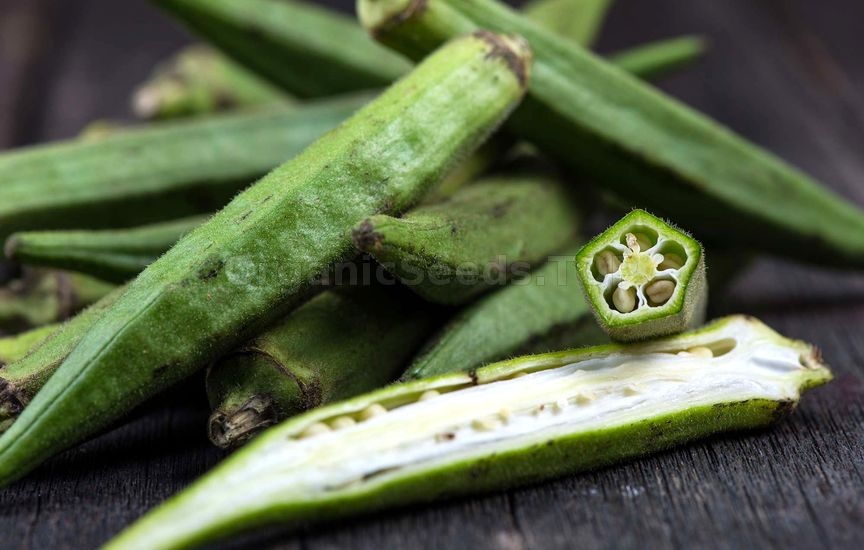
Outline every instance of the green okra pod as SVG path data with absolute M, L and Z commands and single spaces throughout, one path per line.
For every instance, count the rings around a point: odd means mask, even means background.
M 561 254 L 551 256 L 546 264 L 533 271 L 529 278 L 518 280 L 500 290 L 485 296 L 456 315 L 431 339 L 402 376 L 403 381 L 469 370 L 519 354 L 552 351 L 602 343 L 607 340 L 604 334 L 595 326 L 585 297 L 574 289 L 577 279 L 574 256 L 577 249 L 575 246 Z
M 124 131 L 107 140 L 92 142 L 72 141 L 0 154 L 0 239 L 5 239 L 11 232 L 34 229 L 126 227 L 214 211 L 223 206 L 241 189 L 295 155 L 367 103 L 371 96 L 364 95 L 318 102 L 295 109 L 289 107 L 156 125 L 151 128 Z
M 133 109 L 138 117 L 144 119 L 164 119 L 211 113 L 229 109 L 255 107 L 270 104 L 291 103 L 290 97 L 273 86 L 215 50 L 204 45 L 195 45 L 184 49 L 156 68 L 153 75 L 135 91 L 133 98 Z
M 39 231 L 15 233 L 6 241 L 5 252 L 8 259 L 25 264 L 45 266 L 85 273 L 109 281 L 120 283 L 130 280 L 171 247 L 184 235 L 207 220 L 209 216 L 195 216 L 177 220 L 128 229 L 96 230 Z
M 308 3 L 290 0 L 246 0 L 242 2 L 231 0 L 153 0 L 157 4 L 240 63 L 297 97 L 311 98 L 385 86 L 411 69 L 411 62 L 373 42 L 354 21 L 340 14 Z
M 23 277 L 12 281 L 0 290 L 0 331 L 19 331 L 54 323 L 64 320 L 83 308 L 95 302 L 113 290 L 113 285 L 79 274 L 48 270 L 32 270 L 25 272 Z
M 652 42 L 632 48 L 610 56 L 608 61 L 621 69 L 646 79 L 651 79 L 687 66 L 703 56 L 707 48 L 707 41 L 701 36 L 682 36 L 674 38 Z
M 673 334 L 704 323 L 708 298 L 705 259 L 702 245 L 686 233 L 642 210 L 634 210 L 588 243 L 575 255 L 580 284 L 599 324 L 616 341 L 635 341 Z
M 214 411 L 209 420 L 208 431 L 211 442 L 222 448 L 237 447 L 270 426 L 308 409 L 377 389 L 397 379 L 410 359 L 432 330 L 435 317 L 430 309 L 400 286 L 380 284 L 375 278 L 370 283 L 324 292 L 263 333 L 214 363 L 207 373 L 207 394 Z
M 693 332 L 637 345 L 611 345 L 516 359 L 472 371 L 401 384 L 308 412 L 272 428 L 184 491 L 141 519 L 105 547 L 109 549 L 180 550 L 264 526 L 292 527 L 408 504 L 505 489 L 620 462 L 719 433 L 767 426 L 793 409 L 804 391 L 827 382 L 832 377 L 813 345 L 784 338 L 753 318 L 730 317 Z M 345 418 L 336 431 L 325 428 Z
M 563 38 L 585 46 L 590 46 L 603 26 L 607 13 L 612 4 L 612 0 L 531 0 L 523 6 L 522 10 L 526 16 L 538 24 L 554 32 Z
M 694 230 L 701 238 L 727 244 L 743 244 L 772 253 L 831 266 L 864 267 L 864 212 L 784 162 L 686 106 L 643 83 L 587 51 L 550 33 L 495 0 L 359 0 L 357 12 L 376 38 L 413 58 L 421 58 L 444 40 L 480 28 L 520 34 L 528 39 L 537 57 L 527 99 L 508 122 L 509 128 L 559 161 L 588 174 L 633 205 L 654 211 Z
M 572 240 L 578 232 L 581 217 L 559 183 L 549 176 L 533 173 L 524 175 L 491 176 L 462 189 L 446 200 L 417 208 L 400 218 L 384 215 L 373 216 L 359 223 L 353 233 L 354 247 L 373 256 L 411 289 L 428 301 L 449 305 L 460 304 L 497 285 L 503 285 L 513 276 L 525 275 L 531 267 Z
M 521 99 L 528 76 L 531 51 L 522 39 L 481 32 L 452 41 L 331 133 L 239 195 L 205 224 L 198 227 L 133 280 L 115 304 L 104 313 L 0 441 L 0 486 L 19 478 L 55 453 L 95 433 L 149 397 L 196 371 L 245 341 L 298 305 L 316 285 L 316 279 L 337 263 L 352 257 L 351 230 L 356 221 L 377 213 L 404 212 L 496 128 Z
M 59 325 L 55 324 L 50 324 L 33 329 L 12 336 L 0 337 L 0 369 L 10 363 L 17 361 L 25 356 L 41 342 L 52 333 L 58 329 Z
M 95 323 L 99 316 L 113 304 L 122 292 L 122 288 L 115 290 L 61 325 L 52 325 L 43 329 L 47 332 L 50 328 L 50 334 L 43 335 L 42 339 L 15 360 L 0 368 L 0 434 L 7 429 L 36 394 L 45 384 L 75 347 L 84 335 Z M 28 334 L 38 333 L 41 329 L 37 329 Z

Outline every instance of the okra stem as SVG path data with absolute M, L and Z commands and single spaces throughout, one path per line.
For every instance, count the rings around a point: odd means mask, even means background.
M 654 211 L 688 227 L 705 239 L 730 244 L 744 244 L 767 252 L 826 265 L 845 267 L 864 267 L 864 211 L 832 193 L 807 176 L 688 107 L 641 82 L 585 50 L 550 33 L 495 0 L 359 0 L 360 18 L 378 39 L 417 60 L 448 38 L 481 28 L 524 35 L 535 50 L 537 60 L 527 99 L 509 121 L 509 128 L 561 162 L 588 175 L 617 193 L 628 203 Z
M 0 441 L 0 486 L 21 477 L 51 455 L 99 431 L 139 403 L 218 358 L 299 305 L 316 285 L 316 278 L 352 254 L 350 231 L 356 221 L 377 213 L 398 213 L 408 209 L 497 127 L 521 99 L 529 75 L 530 51 L 522 39 L 482 32 L 452 41 L 331 133 L 239 195 L 210 220 L 190 233 L 133 281 L 115 304 L 100 318 Z
M 523 175 L 489 176 L 460 190 L 449 199 L 416 208 L 402 218 L 380 215 L 366 219 L 355 228 L 353 236 L 355 246 L 374 257 L 414 292 L 430 302 L 453 305 L 463 303 L 492 288 L 506 284 L 511 278 L 525 275 L 535 265 L 573 239 L 579 229 L 580 215 L 558 181 L 537 172 Z
M 23 263 L 70 270 L 91 275 L 107 281 L 121 283 L 130 280 L 170 248 L 184 235 L 207 220 L 209 216 L 196 216 L 173 221 L 128 229 L 63 231 L 40 231 L 16 233 L 8 239 L 5 250 L 8 259 Z
M 211 113 L 223 110 L 272 104 L 291 103 L 290 97 L 213 49 L 202 45 L 195 45 L 182 50 L 177 54 L 157 67 L 150 79 L 136 90 L 133 99 L 133 108 L 137 116 L 144 119 L 164 119 Z
M 312 411 L 276 426 L 111 541 L 105 549 L 154 550 L 189 548 L 262 526 L 294 527 L 397 506 L 510 488 L 624 461 L 723 432 L 764 427 L 794 409 L 804 391 L 827 382 L 832 376 L 813 346 L 784 338 L 753 318 L 731 317 L 691 333 L 638 345 L 612 345 L 516 359 L 466 373 L 453 374 L 397 385 Z M 344 418 L 351 419 L 336 429 L 319 429 Z M 378 414 L 366 415 L 374 407 Z

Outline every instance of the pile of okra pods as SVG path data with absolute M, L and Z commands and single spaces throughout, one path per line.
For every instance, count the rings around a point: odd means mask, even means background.
M 815 346 L 785 338 L 750 316 L 705 320 L 709 286 L 717 288 L 733 273 L 710 265 L 741 264 L 728 250 L 760 252 L 833 267 L 864 268 L 864 212 L 773 156 L 652 87 L 648 80 L 696 60 L 704 51 L 699 37 L 673 38 L 604 58 L 588 51 L 610 1 L 532 0 L 519 12 L 494 0 L 358 0 L 357 21 L 307 2 L 276 0 L 155 0 L 157 5 L 208 43 L 184 50 L 158 67 L 132 98 L 141 125 L 94 124 L 75 140 L 0 153 L 0 231 L 7 260 L 23 266 L 22 275 L 0 290 L 0 485 L 12 484 L 54 455 L 106 430 L 139 404 L 202 369 L 213 414 L 202 430 L 231 456 L 205 476 L 108 542 L 106 548 L 151 550 L 195 547 L 269 524 L 288 528 L 420 501 L 505 489 L 626 460 L 721 432 L 765 426 L 793 408 L 803 392 L 832 379 Z M 590 241 L 583 224 L 587 211 L 620 220 Z

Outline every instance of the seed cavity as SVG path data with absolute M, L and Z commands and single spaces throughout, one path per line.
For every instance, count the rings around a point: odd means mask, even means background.
M 711 349 L 707 347 L 702 346 L 698 346 L 689 349 L 688 352 L 693 356 L 700 358 L 704 358 L 709 359 L 715 357 Z
M 440 396 L 440 392 L 439 392 L 435 390 L 428 390 L 421 394 L 418 400 L 419 401 L 424 401 L 432 399 L 437 397 Z
M 602 251 L 595 256 L 594 260 L 596 272 L 601 278 L 609 274 L 617 272 L 621 265 L 621 261 L 615 253 L 608 249 Z
M 338 430 L 348 428 L 356 425 L 356 421 L 351 417 L 346 416 L 342 416 L 337 418 L 331 422 L 331 426 L 334 430 Z
M 299 435 L 299 439 L 304 439 L 314 437 L 322 434 L 332 432 L 331 428 L 327 425 L 323 423 L 318 422 L 313 424 L 308 427 Z
M 674 253 L 663 253 L 663 261 L 659 264 L 658 269 L 662 271 L 670 269 L 680 269 L 685 263 L 685 259 L 679 255 Z
M 385 407 L 377 403 L 371 405 L 362 411 L 359 416 L 361 420 L 365 421 L 385 414 L 388 412 Z

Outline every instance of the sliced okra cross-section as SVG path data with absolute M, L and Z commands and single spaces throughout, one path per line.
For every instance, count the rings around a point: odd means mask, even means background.
M 578 252 L 576 258 L 579 280 L 600 326 L 616 341 L 635 341 L 676 333 L 704 322 L 708 286 L 706 282 L 704 252 L 701 244 L 686 233 L 642 210 L 634 210 L 591 241 Z

